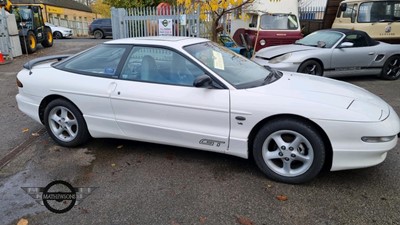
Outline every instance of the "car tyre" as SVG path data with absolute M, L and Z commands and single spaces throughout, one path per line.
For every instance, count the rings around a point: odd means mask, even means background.
M 28 31 L 27 35 L 24 37 L 20 37 L 21 44 L 22 50 L 22 51 L 25 55 L 26 53 L 31 54 L 35 52 L 36 52 L 37 46 L 37 40 L 35 35 L 32 31 Z
M 51 29 L 47 27 L 46 26 L 44 30 L 45 38 L 41 43 L 43 47 L 52 47 L 53 45 L 53 35 Z
M 62 39 L 63 37 L 62 33 L 58 31 L 55 31 L 53 34 L 54 38 L 57 39 Z
M 253 153 L 254 159 L 257 165 L 266 176 L 271 179 L 276 181 L 293 184 L 305 183 L 316 177 L 321 171 L 324 165 L 325 159 L 325 145 L 321 136 L 317 130 L 310 124 L 300 120 L 287 118 L 271 121 L 263 126 L 257 134 L 253 143 Z
M 383 79 L 390 80 L 395 80 L 399 79 L 400 75 L 400 55 L 394 55 L 389 58 L 386 61 L 382 69 L 381 76 Z
M 87 127 L 86 123 L 81 113 L 77 107 L 70 102 L 66 100 L 62 99 L 57 99 L 50 102 L 45 109 L 44 116 L 44 123 L 48 133 L 56 143 L 62 146 L 67 147 L 74 147 L 78 146 L 87 142 L 90 137 Z
M 298 70 L 299 73 L 303 73 L 308 74 L 321 76 L 323 75 L 323 71 L 322 67 L 320 63 L 314 60 L 308 60 L 304 62 L 303 62 L 300 66 Z
M 104 34 L 101 30 L 98 30 L 94 31 L 94 37 L 97 39 L 103 39 L 104 38 Z

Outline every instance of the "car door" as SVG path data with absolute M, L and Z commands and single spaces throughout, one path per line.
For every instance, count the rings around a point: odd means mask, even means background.
M 115 120 L 115 115 L 110 102 L 110 96 L 117 86 L 117 75 L 124 62 L 122 59 L 128 55 L 131 47 L 127 45 L 107 44 L 103 44 L 82 53 L 64 61 L 61 61 L 59 65 L 54 66 L 63 71 L 47 78 L 57 84 L 52 87 L 52 91 L 66 97 L 73 102 L 80 110 L 83 114 L 91 135 L 95 137 L 113 137 L 120 138 L 124 137 Z
M 117 123 L 127 137 L 138 140 L 175 145 L 220 152 L 227 151 L 229 131 L 229 90 L 220 88 L 201 88 L 193 87 L 194 78 L 205 73 L 201 68 L 173 50 L 163 48 L 140 46 L 133 48 L 123 68 L 115 90 L 111 95 L 111 100 Z
M 357 34 L 351 34 L 346 36 L 343 42 L 349 42 L 354 45 L 351 47 L 336 47 L 332 52 L 331 64 L 334 69 L 338 72 L 355 75 L 359 73 L 366 73 L 372 64 L 376 56 L 376 50 L 374 46 L 369 46 L 367 41 L 361 36 Z
M 102 22 L 102 26 L 105 32 L 105 35 L 108 36 L 112 36 L 112 30 L 111 19 L 104 19 Z

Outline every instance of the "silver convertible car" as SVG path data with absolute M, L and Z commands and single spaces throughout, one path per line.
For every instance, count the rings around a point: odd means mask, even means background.
M 18 94 L 16 98 L 20 110 L 45 126 L 49 135 L 61 146 L 72 147 L 84 144 L 90 138 L 118 138 L 172 145 L 227 154 L 245 158 L 253 158 L 258 166 L 269 178 L 286 183 L 303 183 L 317 176 L 323 169 L 338 170 L 361 168 L 377 165 L 385 160 L 388 152 L 396 146 L 400 129 L 400 120 L 393 108 L 377 96 L 357 86 L 327 78 L 279 71 L 261 66 L 209 40 L 198 38 L 164 36 L 113 40 L 73 56 L 50 56 L 29 61 L 17 76 Z M 45 62 L 52 59 L 60 62 Z
M 282 70 L 325 76 L 331 77 L 340 76 L 373 75 L 377 75 L 384 79 L 391 80 L 397 80 L 400 76 L 400 45 L 389 44 L 373 40 L 365 32 L 346 29 L 329 29 L 314 32 L 293 44 L 269 47 L 263 49 L 257 52 L 253 60 L 259 64 Z

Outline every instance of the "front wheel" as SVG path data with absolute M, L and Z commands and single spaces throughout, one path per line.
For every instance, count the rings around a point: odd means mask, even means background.
M 308 60 L 304 62 L 303 62 L 300 66 L 298 70 L 299 73 L 303 73 L 308 74 L 322 76 L 323 74 L 323 72 L 322 67 L 320 63 L 314 60 Z
M 265 175 L 271 179 L 281 182 L 295 184 L 307 182 L 313 179 L 319 174 L 323 167 L 325 159 L 325 146 L 321 136 L 318 131 L 309 124 L 300 120 L 294 119 L 281 119 L 272 121 L 263 126 L 254 139 L 253 148 L 253 155 L 257 165 Z
M 382 70 L 381 75 L 382 78 L 388 80 L 397 80 L 400 76 L 400 56 L 398 55 L 394 55 L 396 56 L 391 56 L 385 63 Z
M 55 142 L 62 146 L 69 147 L 74 147 L 83 144 L 91 137 L 87 129 L 86 123 L 81 113 L 76 106 L 69 102 L 65 100 L 61 99 L 56 99 L 48 104 L 45 110 L 44 116 L 44 120 L 47 131 L 52 138 Z

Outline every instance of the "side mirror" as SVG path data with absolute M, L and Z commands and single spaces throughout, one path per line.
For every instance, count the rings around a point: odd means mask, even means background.
M 33 13 L 38 13 L 39 11 L 38 7 L 37 6 L 33 6 L 32 9 Z
M 253 23 L 250 23 L 249 26 L 251 28 L 253 28 L 257 26 Z
M 348 4 L 344 3 L 340 5 L 340 11 L 342 11 L 342 12 L 346 11 L 347 7 L 347 5 Z
M 347 48 L 352 47 L 355 45 L 353 43 L 349 42 L 344 42 L 340 44 L 339 47 L 340 48 Z
M 324 48 L 326 46 L 326 42 L 322 41 L 318 41 L 317 44 L 318 47 L 320 48 Z
M 204 74 L 199 76 L 194 80 L 193 85 L 195 87 L 203 87 L 207 88 L 212 86 L 212 80 L 210 76 Z

